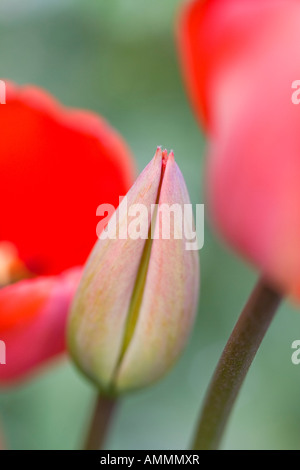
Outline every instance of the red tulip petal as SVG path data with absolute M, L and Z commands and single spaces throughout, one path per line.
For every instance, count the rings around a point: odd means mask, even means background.
M 225 112 L 231 111 L 235 102 L 239 102 L 240 90 L 245 95 L 247 83 L 251 83 L 253 74 L 259 74 L 260 70 L 257 61 L 258 56 L 263 56 L 272 46 L 272 36 L 278 25 L 283 25 L 286 19 L 287 3 L 292 10 L 298 2 L 294 0 L 232 0 L 194 0 L 184 5 L 180 13 L 177 32 L 179 52 L 184 76 L 195 113 L 210 132 L 220 116 L 216 108 L 224 107 L 225 103 L 220 98 L 218 94 L 218 88 L 225 89 L 226 85 L 227 73 L 233 74 L 238 66 L 237 72 L 243 72 L 243 76 L 235 77 L 243 80 L 236 83 L 237 89 L 231 90 L 227 87 Z
M 32 280 L 26 280 L 4 288 L 0 290 L 0 339 L 6 343 L 6 365 L 0 365 L 0 383 L 5 384 L 20 378 L 32 371 L 43 362 L 64 351 L 65 347 L 65 332 L 66 322 L 69 306 L 79 282 L 81 274 L 81 269 L 73 268 L 62 275 L 53 277 L 42 277 Z
M 57 274 L 68 268 L 84 263 L 96 239 L 96 210 L 99 204 L 104 203 L 118 204 L 120 195 L 125 195 L 133 180 L 133 168 L 128 149 L 119 135 L 101 118 L 89 112 L 64 108 L 49 95 L 43 91 L 32 86 L 18 87 L 8 83 L 7 90 L 6 105 L 1 105 L 0 122 L 1 135 L 0 144 L 0 162 L 1 182 L 0 187 L 1 211 L 0 240 L 13 242 L 18 249 L 20 258 L 25 262 L 28 269 L 36 274 Z
M 204 115 L 210 139 L 207 181 L 210 209 L 217 226 L 232 246 L 254 263 L 265 274 L 282 289 L 300 298 L 300 187 L 299 183 L 300 167 L 300 108 L 292 103 L 292 81 L 299 79 L 300 13 L 300 2 L 293 0 L 221 0 L 193 1 L 184 12 L 180 26 L 181 54 L 190 93 L 198 116 Z

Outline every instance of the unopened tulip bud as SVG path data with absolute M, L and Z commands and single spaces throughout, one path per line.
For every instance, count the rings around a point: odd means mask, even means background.
M 148 385 L 163 376 L 175 362 L 187 341 L 193 322 L 197 305 L 199 282 L 199 271 L 198 252 L 187 248 L 192 222 L 184 217 L 184 207 L 189 204 L 189 197 L 184 180 L 172 153 L 162 152 L 159 147 L 154 157 L 144 170 L 112 216 L 94 248 L 86 265 L 81 282 L 73 303 L 68 332 L 70 353 L 80 369 L 106 393 L 115 393 Z M 183 217 L 176 217 L 176 208 L 182 210 Z M 164 227 L 167 218 L 171 226 L 170 232 Z M 161 211 L 162 207 L 170 210 Z

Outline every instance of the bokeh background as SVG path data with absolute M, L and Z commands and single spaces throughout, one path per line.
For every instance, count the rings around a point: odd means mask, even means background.
M 180 0 L 154 0 L 148 2 L 135 0 L 0 0 L 0 76 L 21 83 L 33 83 L 46 88 L 66 105 L 90 109 L 104 115 L 129 143 L 140 171 L 151 158 L 158 144 L 174 150 L 190 191 L 192 203 L 203 203 L 205 143 L 188 104 L 182 82 L 175 49 L 174 26 Z M 219 241 L 206 221 L 205 247 L 201 250 L 201 296 L 198 317 L 190 343 L 178 364 L 164 380 L 149 389 L 124 397 L 120 403 L 107 445 L 111 449 L 183 449 L 188 447 L 210 377 L 240 311 L 258 275 Z M 300 337 L 300 312 L 286 302 L 282 306 L 254 362 L 234 411 L 223 446 L 227 449 L 300 449 L 300 367 L 291 363 L 291 343 Z M 32 380 L 20 386 L 0 391 L 0 414 L 9 445 L 12 449 L 73 449 L 79 446 L 89 419 L 95 391 L 66 359 L 46 369 Z

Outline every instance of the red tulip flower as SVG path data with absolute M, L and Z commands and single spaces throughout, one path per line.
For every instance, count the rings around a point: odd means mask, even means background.
M 207 191 L 210 210 L 216 225 L 231 245 L 257 266 L 280 289 L 300 300 L 300 107 L 293 103 L 292 96 L 295 91 L 291 85 L 300 78 L 299 54 L 300 46 L 300 2 L 295 0 L 196 0 L 184 5 L 180 18 L 178 36 L 181 61 L 189 95 L 198 118 L 203 123 L 208 139 Z
M 6 365 L 0 364 L 0 384 L 17 379 L 30 372 L 40 364 L 63 351 L 65 346 L 65 325 L 70 303 L 79 281 L 81 268 L 96 240 L 96 209 L 100 203 L 118 204 L 119 196 L 125 194 L 133 182 L 133 165 L 126 145 L 117 133 L 101 118 L 89 112 L 65 108 L 44 91 L 31 86 L 19 87 L 7 83 L 6 94 L 6 104 L 0 106 L 0 195 L 1 201 L 0 246 L 0 340 L 6 343 Z

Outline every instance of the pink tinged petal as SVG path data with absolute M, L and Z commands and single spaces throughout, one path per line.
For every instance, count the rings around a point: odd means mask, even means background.
M 74 268 L 61 275 L 53 277 L 43 277 L 19 282 L 0 290 L 0 339 L 6 343 L 6 365 L 0 365 L 0 384 L 7 384 L 20 379 L 31 373 L 46 361 L 59 354 L 65 350 L 65 337 L 66 321 L 71 301 L 78 286 L 82 270 L 78 268 Z M 16 316 L 13 324 L 9 321 L 10 313 L 15 316 L 16 311 L 24 312 L 23 307 L 27 307 L 27 316 L 22 315 Z
M 300 189 L 299 180 L 300 170 L 299 107 L 292 103 L 292 83 L 299 78 L 300 10 L 299 0 L 222 0 L 209 0 L 205 2 L 198 0 L 189 3 L 182 17 L 180 35 L 182 59 L 189 91 L 198 116 L 204 118 L 209 139 L 207 188 L 210 212 L 217 228 L 231 245 L 250 261 L 281 290 L 300 300 Z
M 300 7 L 298 2 L 269 2 L 264 21 L 259 29 L 249 34 L 248 47 L 243 49 L 244 59 L 233 61 L 222 72 L 216 81 L 215 100 L 212 104 L 215 114 L 216 137 L 212 142 L 208 164 L 210 206 L 215 221 L 219 229 L 230 243 L 257 266 L 281 290 L 292 295 L 296 298 L 300 299 L 300 220 L 299 216 L 300 204 L 299 176 L 300 172 L 300 146 L 299 131 L 300 117 L 299 108 L 292 103 L 291 98 L 292 90 L 291 85 L 300 72 L 296 59 L 300 42 L 300 31 L 299 27 Z
M 116 377 L 116 384 L 119 391 L 145 386 L 157 380 L 169 370 L 180 354 L 187 340 L 194 321 L 198 298 L 199 282 L 199 263 L 198 252 L 186 250 L 187 241 L 184 236 L 180 239 L 174 239 L 174 231 L 181 232 L 182 226 L 177 218 L 173 220 L 181 226 L 174 226 L 170 239 L 162 239 L 162 218 L 155 225 L 155 232 L 142 301 L 134 334 L 118 370 Z M 166 166 L 159 198 L 159 205 L 164 204 L 172 205 L 176 203 L 182 206 L 190 203 L 188 192 L 184 180 L 172 154 L 170 154 Z
M 101 387 L 105 389 L 110 387 L 121 355 L 129 306 L 146 240 L 142 239 L 121 239 L 117 237 L 114 239 L 98 240 L 86 265 L 82 279 L 73 304 L 68 333 L 70 353 L 80 369 Z M 127 194 L 128 209 L 133 204 L 143 203 L 151 215 L 151 204 L 155 204 L 161 178 L 162 158 L 162 153 L 159 148 L 154 157 L 141 174 Z M 126 199 L 124 199 L 108 223 L 107 230 L 114 233 L 114 220 L 122 219 L 117 224 L 119 232 L 126 231 L 126 226 L 130 224 L 125 205 Z M 150 226 L 150 217 L 147 217 L 146 225 Z

